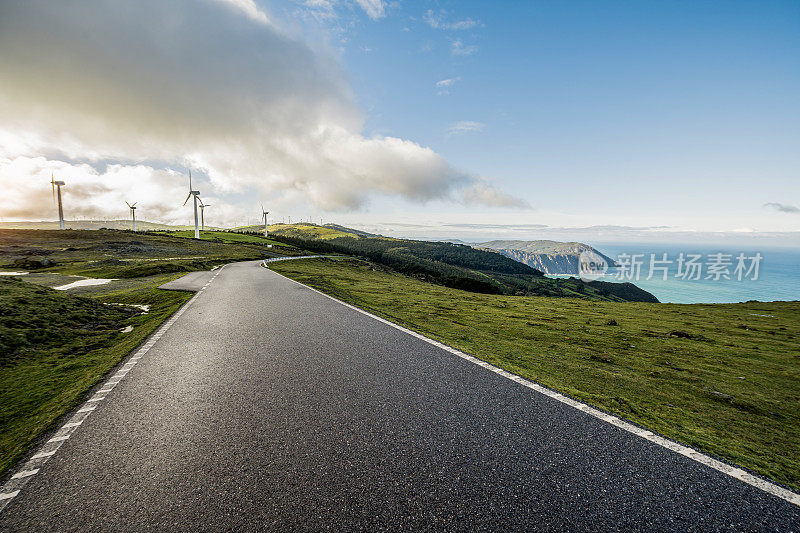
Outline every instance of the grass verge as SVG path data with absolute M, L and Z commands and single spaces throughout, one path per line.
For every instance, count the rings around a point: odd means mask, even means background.
M 192 293 L 157 290 L 158 285 L 181 276 L 173 274 L 151 278 L 150 282 L 131 289 L 85 298 L 24 282 L 20 279 L 0 279 L 0 364 L 0 475 L 21 458 L 58 419 L 78 406 L 87 392 L 164 321 L 191 297 Z M 145 314 L 131 307 L 107 305 L 111 302 L 150 306 Z M 132 332 L 124 333 L 120 330 L 127 326 L 133 326 Z
M 800 335 L 800 302 L 688 305 L 590 301 L 566 298 L 484 295 L 447 288 L 400 275 L 362 260 L 314 260 L 271 262 L 270 269 L 524 377 L 625 418 L 675 440 L 723 458 L 796 489 L 800 489 L 800 352 L 797 339 Z
M 87 391 L 192 296 L 189 292 L 160 291 L 157 287 L 190 271 L 203 270 L 230 262 L 271 257 L 285 253 L 299 254 L 303 251 L 281 246 L 267 247 L 266 239 L 225 232 L 204 232 L 204 239 L 181 238 L 162 232 L 138 232 L 107 230 L 89 231 L 0 230 L 0 270 L 24 271 L 30 273 L 17 279 L 0 276 L 0 475 L 7 471 L 60 417 L 74 409 L 83 399 Z M 76 281 L 76 276 L 115 279 L 106 285 L 80 287 L 61 292 L 48 288 Z M 137 308 L 110 304 L 125 304 L 148 307 L 146 313 Z M 130 332 L 122 332 L 128 326 L 133 326 Z

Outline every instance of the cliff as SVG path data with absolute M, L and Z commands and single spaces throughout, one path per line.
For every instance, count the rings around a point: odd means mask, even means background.
M 529 241 L 497 240 L 472 245 L 477 248 L 493 250 L 536 269 L 546 274 L 558 274 L 579 275 L 579 255 L 585 251 L 590 251 L 600 256 L 611 266 L 615 265 L 614 260 L 588 245 L 577 242 L 561 242 L 545 240 Z

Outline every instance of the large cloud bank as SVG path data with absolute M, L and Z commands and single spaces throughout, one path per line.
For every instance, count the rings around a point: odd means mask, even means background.
M 166 220 L 183 185 L 174 169 L 194 168 L 206 175 L 217 195 L 243 196 L 250 193 L 303 198 L 322 209 L 357 209 L 373 194 L 395 195 L 413 201 L 449 199 L 494 206 L 520 205 L 519 201 L 491 188 L 485 181 L 453 168 L 434 151 L 404 139 L 361 134 L 363 117 L 355 103 L 338 57 L 323 45 L 313 45 L 277 26 L 252 0 L 187 0 L 87 1 L 28 0 L 4 2 L 0 6 L 0 160 L 0 182 L 8 193 L 0 201 L 0 215 L 17 219 L 50 213 L 41 204 L 50 170 L 58 170 L 62 179 L 72 179 L 70 195 L 86 197 L 82 209 L 101 216 L 106 203 L 145 194 Z

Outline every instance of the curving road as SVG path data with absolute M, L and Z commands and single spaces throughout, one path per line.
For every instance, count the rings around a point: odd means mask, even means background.
M 191 282 L 205 287 L 141 359 L 8 504 L 0 516 L 1 531 L 126 531 L 427 529 L 444 530 L 639 531 L 800 530 L 800 507 L 579 411 L 336 302 L 259 266 L 260 261 L 228 265 L 210 282 L 205 278 Z

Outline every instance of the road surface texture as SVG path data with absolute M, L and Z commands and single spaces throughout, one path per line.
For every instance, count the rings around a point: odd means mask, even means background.
M 368 530 L 715 531 L 800 530 L 799 507 L 579 411 L 347 307 L 264 268 L 257 261 L 227 265 L 142 358 L 0 514 L 1 531 L 205 531 Z
M 203 288 L 211 279 L 216 271 L 199 271 L 197 272 L 192 272 L 170 282 L 164 284 L 159 287 L 160 289 L 182 291 L 189 291 L 196 292 Z

